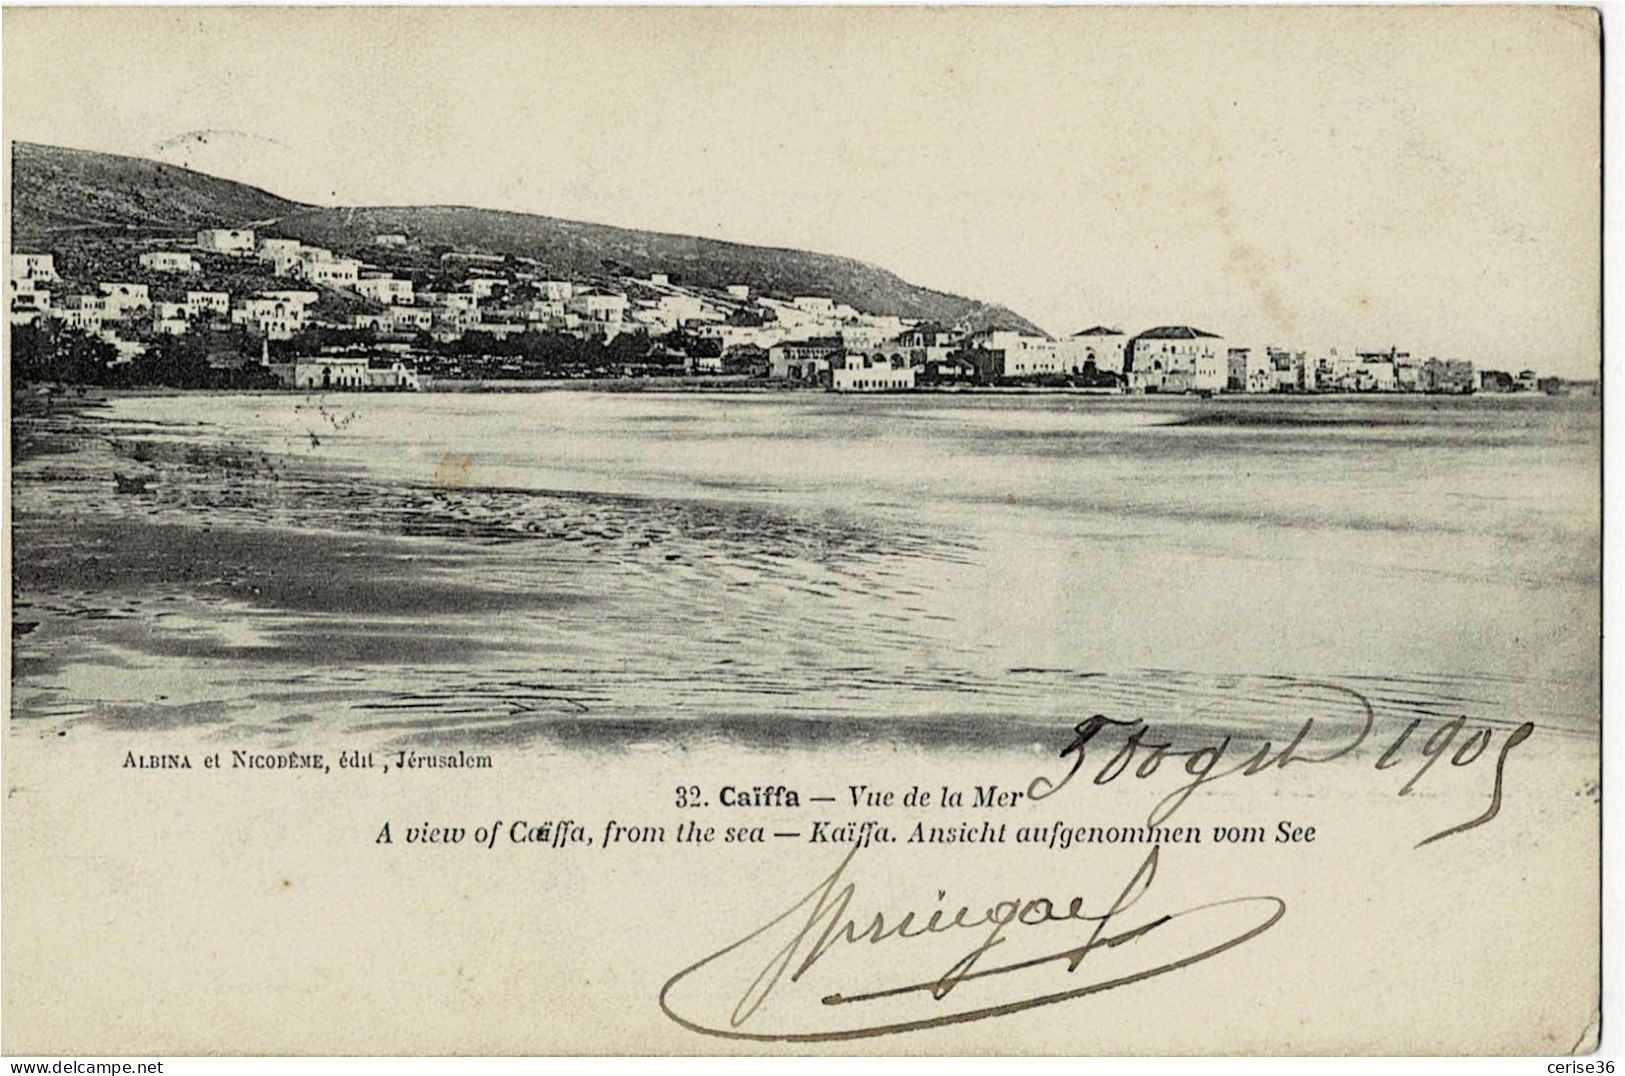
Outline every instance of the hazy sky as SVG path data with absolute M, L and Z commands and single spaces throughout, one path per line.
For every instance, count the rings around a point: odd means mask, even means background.
M 161 158 L 321 204 L 460 203 L 852 255 L 918 283 L 1005 303 L 1059 336 L 1101 321 L 1134 330 L 1183 322 L 1249 342 L 1406 348 L 1505 367 L 1594 376 L 1598 359 L 1599 165 L 1597 35 L 1586 13 L 1548 9 L 664 9 L 6 9 L 6 137 Z

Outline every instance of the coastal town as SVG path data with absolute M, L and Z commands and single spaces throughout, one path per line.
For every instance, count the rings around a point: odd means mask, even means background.
M 774 294 L 742 282 L 714 288 L 687 284 L 677 273 L 603 273 L 591 279 L 565 279 L 531 258 L 426 244 L 403 232 L 379 233 L 353 251 L 340 252 L 244 227 L 211 227 L 183 237 L 81 241 L 68 250 L 21 250 L 10 255 L 10 311 L 15 376 L 22 379 L 349 391 L 412 391 L 473 382 L 671 377 L 867 393 L 952 388 L 1067 388 L 1109 394 L 1425 393 L 1430 394 L 1594 392 L 1594 384 L 1540 376 L 1533 369 L 1484 370 L 1467 358 L 1418 354 L 1397 346 L 1311 346 L 1236 338 L 1186 324 L 1132 330 L 1100 323 L 1059 338 L 1022 329 L 937 322 L 857 309 L 827 296 Z

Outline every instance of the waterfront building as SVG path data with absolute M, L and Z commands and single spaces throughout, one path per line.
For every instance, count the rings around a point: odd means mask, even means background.
M 1126 352 L 1130 389 L 1149 392 L 1222 391 L 1229 377 L 1228 348 L 1224 339 L 1216 334 L 1188 326 L 1159 326 L 1130 339 Z
M 983 380 L 1024 377 L 1062 372 L 1062 360 L 1054 340 L 1017 331 L 990 328 L 978 331 L 965 338 L 964 343 Z
M 772 378 L 801 382 L 815 382 L 830 370 L 832 360 L 842 353 L 843 347 L 839 337 L 831 338 L 815 338 L 802 341 L 778 343 L 769 349 L 769 371 Z
M 286 361 L 268 363 L 268 369 L 284 387 L 299 389 L 349 389 L 358 390 L 370 387 L 369 362 L 366 356 L 342 355 L 301 357 Z
M 1422 366 L 1422 391 L 1432 393 L 1467 394 L 1474 391 L 1476 381 L 1472 362 L 1463 360 L 1441 360 L 1431 357 Z
M 1272 392 L 1296 392 L 1312 390 L 1313 366 L 1304 350 L 1293 351 L 1272 346 L 1267 348 L 1266 352 L 1273 375 Z
M 1069 373 L 1081 373 L 1091 362 L 1097 371 L 1119 373 L 1124 370 L 1128 338 L 1121 329 L 1097 325 L 1079 331 L 1058 344 L 1064 370 Z
M 1226 390 L 1231 392 L 1248 393 L 1267 393 L 1275 388 L 1275 372 L 1267 350 L 1263 348 L 1250 347 L 1231 347 L 1227 349 L 1227 371 Z
M 868 354 L 849 351 L 832 363 L 829 372 L 831 390 L 842 392 L 897 391 L 911 389 L 915 386 L 916 370 L 898 358 L 881 353 Z
M 1353 390 L 1359 392 L 1398 392 L 1399 385 L 1396 365 L 1391 361 L 1367 359 L 1360 364 L 1354 372 Z
M 369 359 L 368 372 L 368 388 L 375 390 L 394 391 L 419 391 L 420 385 L 418 374 L 399 359 L 381 358 Z

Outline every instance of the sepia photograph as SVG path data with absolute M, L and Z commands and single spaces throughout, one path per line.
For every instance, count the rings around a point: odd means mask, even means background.
M 9 647 L 0 879 L 0 1047 L 8 1057 L 749 1055 L 1062 1056 L 1593 1055 L 1603 1036 L 1602 15 L 1590 7 L 14 7 L 3 10 Z

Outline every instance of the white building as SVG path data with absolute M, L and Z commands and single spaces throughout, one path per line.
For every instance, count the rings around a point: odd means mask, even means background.
M 781 332 L 773 327 L 732 326 L 720 323 L 703 323 L 694 328 L 693 333 L 700 338 L 716 340 L 724 351 L 734 347 L 751 346 L 768 349 L 779 343 L 782 338 Z
M 285 387 L 316 390 L 339 389 L 361 390 L 370 387 L 369 360 L 364 356 L 332 356 L 302 357 L 284 362 L 273 362 L 268 365 L 269 370 Z
M 985 329 L 972 334 L 965 341 L 975 353 L 972 357 L 983 379 L 1035 376 L 1062 372 L 1062 358 L 1055 342 L 1047 338 L 1012 330 Z
M 268 363 L 268 369 L 284 387 L 311 390 L 382 391 L 418 391 L 420 387 L 417 373 L 398 358 L 347 354 L 331 354 L 315 356 L 304 356 L 280 362 Z
M 100 291 L 106 299 L 105 308 L 109 316 L 116 318 L 123 317 L 130 313 L 148 310 L 151 306 L 151 302 L 148 285 L 124 282 L 105 282 L 98 285 Z
M 1266 347 L 1266 352 L 1273 374 L 1273 391 L 1284 392 L 1295 392 L 1313 389 L 1313 366 L 1305 351 L 1274 347 Z
M 51 281 L 59 279 L 54 264 L 54 255 L 47 253 L 25 253 L 10 254 L 10 279 L 18 281 Z
M 1399 385 L 1396 367 L 1392 361 L 1366 359 L 1354 372 L 1354 390 L 1362 392 L 1393 392 L 1398 390 Z
M 749 284 L 733 284 L 726 287 L 726 294 L 731 298 L 740 301 L 748 301 L 751 290 Z
M 1227 351 L 1227 378 L 1225 387 L 1227 391 L 1246 393 L 1265 393 L 1273 391 L 1276 386 L 1275 371 L 1266 348 L 1260 347 L 1229 347 Z
M 478 298 L 470 293 L 462 292 L 422 292 L 417 294 L 417 300 L 419 304 L 447 311 L 457 310 L 478 311 Z
M 912 366 L 894 361 L 884 354 L 849 353 L 839 361 L 833 363 L 830 370 L 830 386 L 834 391 L 845 392 L 896 391 L 915 388 L 916 371 Z
M 229 314 L 230 294 L 222 291 L 186 291 L 185 305 L 189 316 L 194 317 L 206 316 L 208 317 L 223 316 Z
M 374 236 L 374 244 L 381 247 L 403 247 L 407 245 L 407 236 L 402 233 L 384 233 Z
M 408 332 L 425 331 L 432 328 L 434 321 L 434 312 L 428 309 L 410 306 L 392 306 L 384 312 L 385 324 L 390 332 Z
M 299 240 L 289 238 L 263 237 L 258 240 L 257 254 L 260 260 L 271 261 L 280 256 L 296 255 L 302 245 Z
M 567 304 L 568 309 L 591 321 L 602 322 L 620 322 L 624 316 L 628 303 L 626 294 L 612 293 L 599 289 L 590 289 L 572 297 Z
M 216 253 L 236 255 L 252 255 L 255 250 L 255 238 L 253 230 L 243 229 L 203 229 L 198 232 L 196 244 L 199 249 Z
M 107 308 L 107 301 L 104 296 L 70 295 L 57 300 L 53 308 L 54 315 L 66 328 L 94 332 L 101 331 Z
M 1080 331 L 1060 342 L 1059 349 L 1067 372 L 1081 373 L 1089 362 L 1100 372 L 1122 373 L 1125 365 L 1128 336 L 1120 329 L 1097 325 Z
M 878 327 L 858 322 L 842 324 L 838 333 L 843 345 L 850 349 L 864 350 L 876 347 L 887 339 L 886 334 Z
M 33 281 L 12 279 L 10 283 L 10 324 L 32 324 L 40 318 L 49 314 L 51 307 L 51 296 L 48 290 L 39 286 L 40 281 Z
M 359 282 L 360 262 L 353 259 L 332 258 L 324 260 L 305 260 L 299 274 L 305 280 L 311 283 L 335 287 L 352 287 Z
M 769 363 L 770 377 L 798 382 L 815 382 L 831 369 L 832 362 L 838 360 L 843 350 L 838 339 L 823 340 L 809 340 L 779 343 L 769 349 Z
M 276 251 L 262 257 L 270 264 L 272 274 L 278 277 L 296 277 L 304 264 L 297 251 Z
M 240 300 L 231 310 L 232 323 L 240 324 L 269 339 L 288 339 L 306 326 L 306 310 L 304 304 L 285 301 L 277 298 L 262 296 Z
M 139 261 L 142 267 L 156 272 L 175 273 L 197 273 L 201 269 L 192 254 L 181 251 L 154 251 L 140 254 Z
M 358 294 L 386 305 L 400 304 L 407 305 L 413 303 L 413 281 L 380 276 L 367 276 L 357 280 L 353 288 Z
M 188 309 L 184 303 L 158 302 L 153 304 L 151 314 L 151 325 L 153 333 L 169 335 L 185 335 L 191 328 L 188 318 Z
M 392 361 L 374 360 L 369 363 L 368 374 L 368 388 L 375 390 L 396 391 L 419 391 L 420 385 L 417 372 L 397 359 Z
M 1142 333 L 1130 340 L 1127 351 L 1127 367 L 1130 388 L 1151 392 L 1222 391 L 1227 384 L 1229 375 L 1228 348 L 1224 339 L 1214 334 L 1188 326 L 1161 326 Z

